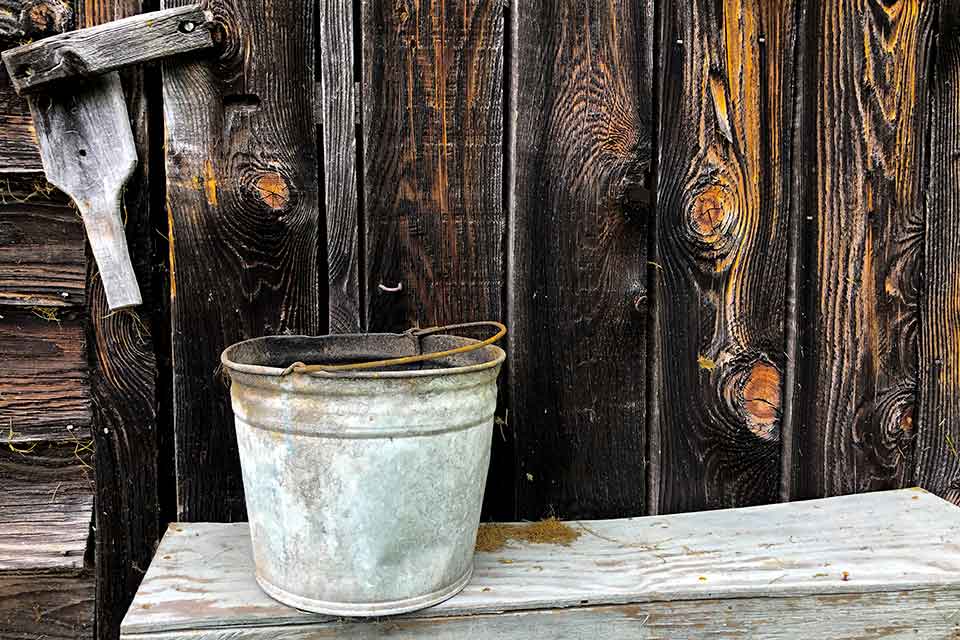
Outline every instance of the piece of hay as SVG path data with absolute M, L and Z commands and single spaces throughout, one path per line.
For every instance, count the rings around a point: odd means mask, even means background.
M 476 551 L 487 552 L 497 551 L 505 547 L 508 541 L 515 540 L 539 544 L 559 544 L 567 547 L 582 534 L 554 516 L 541 521 L 519 525 L 491 524 L 482 524 L 478 531 L 476 546 Z

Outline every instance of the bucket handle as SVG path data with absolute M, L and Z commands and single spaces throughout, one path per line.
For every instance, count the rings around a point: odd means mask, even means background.
M 481 326 L 497 328 L 496 334 L 490 337 L 472 344 L 441 351 L 374 361 L 333 365 L 323 364 L 314 364 L 308 365 L 301 362 L 296 362 L 288 366 L 280 375 L 284 376 L 293 373 L 335 372 L 394 366 L 434 360 L 454 355 L 471 352 L 488 346 L 501 339 L 507 332 L 506 326 L 499 322 L 493 321 L 479 321 L 441 326 L 422 329 L 418 328 L 412 328 L 403 333 L 419 338 L 428 335 L 449 331 Z

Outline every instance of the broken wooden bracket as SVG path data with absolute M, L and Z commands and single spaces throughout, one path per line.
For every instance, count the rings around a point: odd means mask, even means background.
M 115 310 L 141 304 L 141 296 L 127 247 L 121 212 L 122 189 L 137 164 L 137 155 L 118 70 L 130 65 L 212 47 L 211 21 L 198 5 L 144 14 L 95 27 L 57 35 L 1 54 L 16 92 L 27 94 L 47 180 L 73 199 L 81 213 L 110 309 Z

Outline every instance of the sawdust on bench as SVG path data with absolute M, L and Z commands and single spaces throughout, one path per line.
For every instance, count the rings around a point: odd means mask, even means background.
M 519 525 L 509 524 L 482 524 L 477 533 L 476 550 L 482 552 L 494 552 L 503 549 L 509 540 L 517 540 L 532 543 L 569 545 L 582 534 L 564 522 L 553 517 L 537 522 Z

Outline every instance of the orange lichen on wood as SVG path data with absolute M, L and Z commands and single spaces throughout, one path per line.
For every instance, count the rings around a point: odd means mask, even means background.
M 574 529 L 566 523 L 551 517 L 538 522 L 520 525 L 512 524 L 482 524 L 477 533 L 476 550 L 482 552 L 492 552 L 497 551 L 505 547 L 508 541 L 515 540 L 540 544 L 558 544 L 566 546 L 581 536 L 580 532 Z

